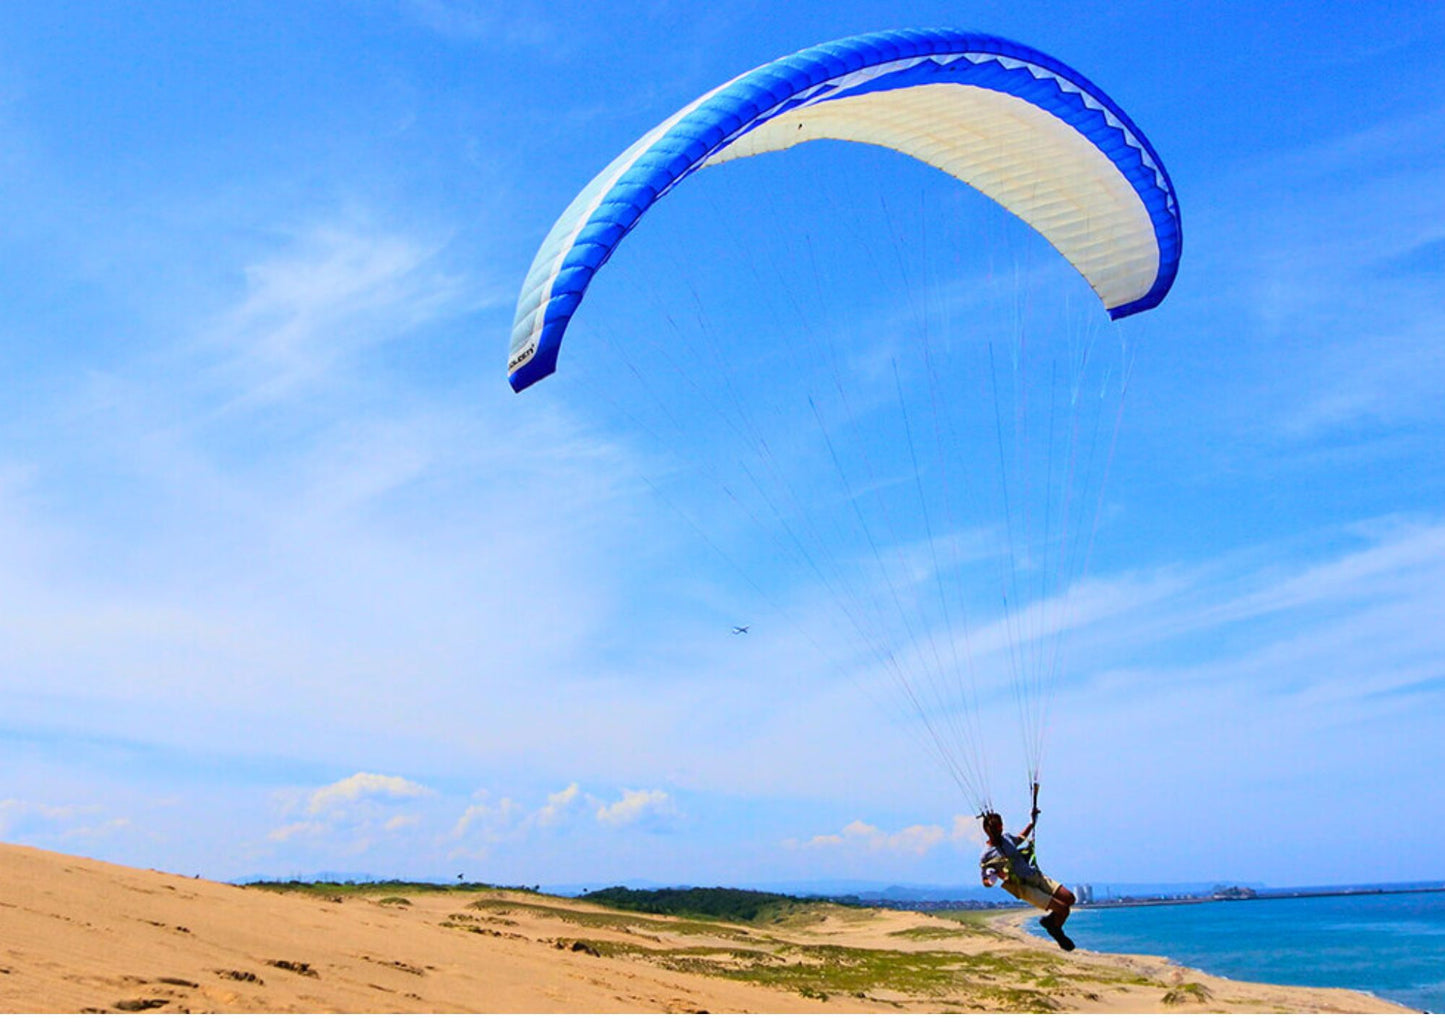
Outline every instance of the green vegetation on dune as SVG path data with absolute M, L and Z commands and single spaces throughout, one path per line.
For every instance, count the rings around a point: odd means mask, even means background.
M 1005 908 L 999 909 L 948 910 L 931 911 L 928 914 L 941 920 L 946 920 L 959 924 L 965 931 L 978 934 L 986 933 L 997 936 L 1007 936 L 1007 928 L 1000 929 L 993 924 L 998 918 L 1021 914 L 1018 909 Z
M 626 942 L 589 940 L 589 946 L 603 956 L 644 960 L 674 971 L 720 977 L 792 991 L 822 1001 L 843 997 L 890 1004 L 923 999 L 958 1010 L 1051 1011 L 1059 1006 L 1045 991 L 1056 984 L 1048 955 L 1027 963 L 1014 961 L 1014 956 L 922 950 L 912 951 L 774 942 L 768 950 L 702 946 L 643 948 Z
M 465 893 L 504 890 L 516 890 L 531 893 L 530 888 L 505 888 L 490 884 L 474 882 L 447 884 L 418 881 L 389 880 L 381 881 L 346 881 L 342 882 L 289 880 L 291 881 L 255 881 L 240 885 L 247 888 L 283 892 L 305 893 L 325 897 L 349 897 L 398 896 L 417 894 L 461 892 Z
M 482 911 L 505 913 L 520 913 L 547 917 L 585 927 L 616 930 L 634 933 L 651 931 L 696 936 L 712 936 L 743 942 L 760 940 L 739 926 L 697 918 L 670 917 L 638 912 L 607 911 L 603 908 L 574 907 L 562 902 L 518 902 L 497 898 L 480 898 L 469 903 L 468 907 Z
M 611 887 L 585 895 L 580 899 L 614 908 L 646 913 L 749 923 L 771 921 L 788 914 L 800 906 L 822 904 L 815 899 L 807 899 L 765 892 L 716 887 L 649 890 L 636 890 L 625 887 Z
M 1168 1006 L 1207 1004 L 1209 992 L 1196 984 L 1165 984 L 1110 965 L 1075 960 L 1029 946 L 1019 934 L 1005 949 L 983 949 L 959 939 L 985 935 L 1009 939 L 1012 929 L 996 925 L 997 910 L 931 912 L 932 920 L 903 915 L 888 936 L 908 941 L 909 947 L 858 947 L 836 942 L 836 930 L 880 918 L 879 910 L 764 892 L 722 888 L 643 890 L 614 887 L 575 900 L 544 896 L 529 888 L 504 888 L 482 883 L 438 884 L 402 881 L 328 883 L 291 881 L 245 885 L 280 892 L 296 892 L 332 900 L 361 898 L 404 912 L 419 895 L 466 893 L 464 911 L 453 911 L 436 925 L 482 937 L 548 941 L 563 950 L 649 963 L 675 972 L 714 976 L 789 991 L 822 1001 L 844 998 L 882 1007 L 927 1006 L 933 1010 L 1036 1012 L 1059 1010 L 1074 983 L 1159 987 Z M 517 928 L 522 919 L 547 920 L 590 931 L 579 939 L 576 931 L 540 935 Z
M 894 931 L 888 935 L 919 941 L 928 941 L 951 938 L 969 934 L 975 931 L 958 926 L 951 927 L 945 926 L 916 926 Z
M 944 1010 L 1032 1012 L 1055 1011 L 1062 1007 L 1056 998 L 1075 978 L 1153 984 L 1124 971 L 1065 960 L 1053 953 L 1020 945 L 1017 949 L 972 951 L 943 943 L 979 934 L 1000 935 L 991 922 L 998 912 L 949 912 L 934 924 L 904 926 L 890 934 L 922 945 L 907 949 L 855 947 L 831 942 L 816 943 L 801 926 L 824 915 L 836 919 L 855 913 L 873 915 L 873 910 L 752 891 L 712 888 L 639 891 L 616 887 L 578 899 L 598 908 L 559 904 L 512 906 L 518 910 L 618 933 L 616 939 L 585 938 L 593 954 L 648 962 L 673 971 L 719 977 L 786 990 L 823 1001 L 844 997 L 884 1006 L 927 1003 Z M 644 944 L 628 938 L 647 938 L 648 931 L 700 938 L 705 942 L 670 947 Z M 473 904 L 478 910 L 498 904 L 482 898 Z

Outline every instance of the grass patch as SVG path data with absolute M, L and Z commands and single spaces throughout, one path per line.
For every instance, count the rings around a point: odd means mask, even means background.
M 924 925 L 891 932 L 890 936 L 919 941 L 928 941 L 951 938 L 967 935 L 973 932 L 970 928 L 959 926 L 928 926 Z
M 480 898 L 469 903 L 467 907 L 481 911 L 494 911 L 505 910 L 515 914 L 525 913 L 569 923 L 583 927 L 629 931 L 649 931 L 689 936 L 710 936 L 746 942 L 758 942 L 761 938 L 739 927 L 721 923 L 629 913 L 575 908 L 562 904 L 530 902 L 522 903 L 501 899 Z
M 1203 984 L 1196 982 L 1192 982 L 1173 987 L 1166 992 L 1161 999 L 1163 1004 L 1174 1005 L 1188 1003 L 1205 1003 L 1211 999 L 1211 994 Z
M 958 924 L 969 932 L 981 934 L 1000 935 L 1004 931 L 994 925 L 997 919 L 1017 914 L 1019 909 L 1002 909 L 996 910 L 988 909 L 986 910 L 941 910 L 928 913 L 936 918 L 949 920 Z
M 291 881 L 257 881 L 241 885 L 248 888 L 285 893 L 303 893 L 327 898 L 352 897 L 402 896 L 441 893 L 501 891 L 516 891 L 529 894 L 535 892 L 525 888 L 506 888 L 484 883 L 471 883 L 441 884 L 416 881 L 393 880 L 358 882 Z
M 674 971 L 727 978 L 752 984 L 783 989 L 820 1000 L 841 997 L 896 1003 L 898 998 L 931 1000 L 940 1004 L 962 1008 L 1036 1012 L 1054 1010 L 1059 1006 L 1040 989 L 1050 977 L 1041 968 L 1052 964 L 1052 956 L 1037 954 L 1024 963 L 1015 955 L 1002 956 L 990 953 L 971 955 L 945 951 L 868 949 L 837 945 L 775 944 L 771 950 L 717 947 L 647 948 L 621 941 L 591 943 L 603 956 L 641 959 Z
M 732 972 L 736 978 L 766 985 L 838 996 L 890 998 L 890 994 L 948 1002 L 984 1002 L 1012 1011 L 1048 1011 L 1057 1007 L 1053 1000 L 1031 986 L 1036 976 L 993 955 L 964 955 L 939 951 L 899 951 L 827 945 L 799 950 L 804 956 L 799 960 L 749 964 Z M 1024 985 L 1001 985 L 999 979 L 1007 979 Z

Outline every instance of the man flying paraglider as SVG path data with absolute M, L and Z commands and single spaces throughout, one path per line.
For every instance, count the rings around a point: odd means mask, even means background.
M 972 665 L 942 654 L 913 655 L 919 637 L 956 631 L 932 523 L 948 521 L 948 486 L 930 498 L 924 478 L 944 479 L 971 454 L 998 451 L 999 530 L 1004 538 L 1001 620 L 1008 623 L 1011 673 L 1032 776 L 1039 772 L 1049 690 L 1060 674 L 1060 638 L 1074 626 L 1067 609 L 1092 545 L 1087 483 L 1101 485 L 1108 466 L 1092 452 L 1109 404 L 1122 402 L 1133 354 L 1120 340 L 1118 364 L 1071 339 L 1025 344 L 1021 326 L 1010 337 L 1012 373 L 995 369 L 995 344 L 957 345 L 958 376 L 935 375 L 939 351 L 925 343 L 913 367 L 894 365 L 899 407 L 891 409 L 864 379 L 868 400 L 822 411 L 809 393 L 814 373 L 828 366 L 841 386 L 843 362 L 880 349 L 873 331 L 856 330 L 854 354 L 770 323 L 763 337 L 744 331 L 693 345 L 681 332 L 623 356 L 631 377 L 656 364 L 661 378 L 642 383 L 661 430 L 677 429 L 672 457 L 687 459 L 696 447 L 731 433 L 762 461 L 740 460 L 746 487 L 707 478 L 828 595 L 863 655 L 906 696 L 931 747 L 972 807 L 985 807 L 983 881 L 1046 911 L 1042 924 L 1065 951 L 1075 946 L 1062 930 L 1075 895 L 1039 871 L 1034 855 L 1037 784 L 1029 826 L 1011 836 L 989 804 L 981 722 L 968 717 L 978 702 Z M 825 140 L 891 149 L 965 183 L 1035 231 L 1082 275 L 1112 321 L 1144 313 L 1163 302 L 1177 277 L 1183 243 L 1179 203 L 1163 161 L 1129 114 L 1081 73 L 1030 46 L 989 35 L 946 29 L 873 32 L 810 47 L 732 78 L 678 110 L 617 155 L 571 200 L 542 240 L 520 289 L 507 355 L 509 385 L 520 393 L 556 372 L 563 339 L 594 278 L 653 206 L 707 168 Z M 771 415 L 809 480 L 826 478 L 829 463 L 840 488 L 825 499 L 798 501 L 796 480 L 751 423 L 763 360 L 778 367 L 765 376 L 798 383 L 811 416 L 790 403 L 797 420 Z M 867 521 L 857 494 L 874 494 L 893 547 L 933 553 L 933 571 L 916 573 L 911 555 L 894 557 Z M 932 418 L 938 470 L 914 446 L 910 405 Z M 676 240 L 679 266 L 711 248 L 714 236 L 703 232 Z M 705 428 L 694 395 L 715 393 L 734 403 Z M 810 244 L 812 224 L 781 218 L 769 231 Z M 828 423 L 847 423 L 857 442 L 835 446 Z M 993 416 L 975 415 L 974 389 L 993 394 Z M 790 571 L 769 576 L 780 598 L 792 598 Z M 852 477 L 852 464 L 869 469 L 880 454 L 868 486 Z M 972 530 L 979 523 L 957 521 L 936 537 Z M 850 504 L 860 531 L 833 516 Z M 911 589 L 926 577 L 938 587 L 938 597 Z M 893 600 L 875 599 L 876 580 L 886 581 Z M 1037 495 L 1016 510 L 1011 492 Z M 1034 463 L 1049 466 L 1044 481 L 1028 473 Z M 867 550 L 877 570 L 859 573 Z M 742 501 L 757 489 L 758 506 Z
M 1012 835 L 1004 833 L 1002 816 L 991 809 L 982 814 L 982 827 L 989 841 L 981 856 L 981 879 L 984 886 L 991 887 L 1000 882 L 1004 890 L 1015 897 L 1045 911 L 1040 923 L 1064 951 L 1072 951 L 1076 944 L 1063 931 L 1063 925 L 1076 898 L 1070 890 L 1044 874 L 1037 865 L 1032 835 L 1040 812 L 1037 803 L 1038 787 L 1035 783 L 1030 823 L 1018 834 Z

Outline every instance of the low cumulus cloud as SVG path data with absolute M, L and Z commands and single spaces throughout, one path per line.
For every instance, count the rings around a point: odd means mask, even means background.
M 482 801 L 469 805 L 455 824 L 452 833 L 455 838 L 461 839 L 470 836 L 480 836 L 484 841 L 495 842 L 523 827 L 528 815 L 521 805 L 506 796 L 491 802 L 483 792 Z
M 566 788 L 548 796 L 547 802 L 535 815 L 536 824 L 543 827 L 555 825 L 566 818 L 571 808 L 579 799 L 580 785 L 574 782 Z
M 310 797 L 307 812 L 312 815 L 319 815 L 327 811 L 375 798 L 396 799 L 418 798 L 433 794 L 429 788 L 397 776 L 360 772 L 318 790 Z
M 333 834 L 344 833 L 354 840 L 367 838 L 373 833 L 390 833 L 421 823 L 421 816 L 399 812 L 396 803 L 434 798 L 436 793 L 423 785 L 399 776 L 359 772 L 344 779 L 322 787 L 298 798 L 291 796 L 284 814 L 296 817 L 270 831 L 268 836 L 272 842 L 284 842 L 298 839 L 320 839 Z
M 592 821 L 608 829 L 619 829 L 677 817 L 679 813 L 674 798 L 660 789 L 642 790 L 623 789 L 620 797 L 610 801 L 584 791 L 576 781 L 563 789 L 548 795 L 542 805 L 532 809 L 509 797 L 493 797 L 484 792 L 479 794 L 460 816 L 452 830 L 454 839 L 494 844 L 506 841 L 521 841 L 537 832 L 577 826 Z
M 510 795 L 480 790 L 464 800 L 451 798 L 407 777 L 369 772 L 360 772 L 319 788 L 280 795 L 280 818 L 266 834 L 272 845 L 308 845 L 329 850 L 330 855 L 358 855 L 386 850 L 411 855 L 424 846 L 445 857 L 485 857 L 500 844 L 520 849 L 543 842 L 561 843 L 590 834 L 595 838 L 627 828 L 652 826 L 681 816 L 673 795 L 660 789 L 623 789 L 616 796 L 604 797 L 587 792 L 575 781 L 530 803 Z M 5 803 L 0 803 L 0 827 L 4 822 Z
M 614 802 L 597 807 L 596 817 L 599 822 L 612 827 L 620 827 L 677 815 L 676 808 L 670 795 L 660 790 L 624 790 L 622 797 Z

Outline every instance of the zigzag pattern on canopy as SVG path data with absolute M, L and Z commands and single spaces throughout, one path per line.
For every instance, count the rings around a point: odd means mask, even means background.
M 997 37 L 946 30 L 875 33 L 815 46 L 737 77 L 676 112 L 617 157 L 576 196 L 544 239 L 524 283 L 514 320 L 508 366 L 511 384 L 518 392 L 553 372 L 563 334 L 594 275 L 650 206 L 693 172 L 705 166 L 825 138 L 886 146 L 921 160 L 975 187 L 1033 226 L 1086 278 L 1114 319 L 1147 310 L 1161 303 L 1176 277 L 1183 239 L 1173 186 L 1156 152 L 1125 112 L 1082 75 L 1034 49 Z

